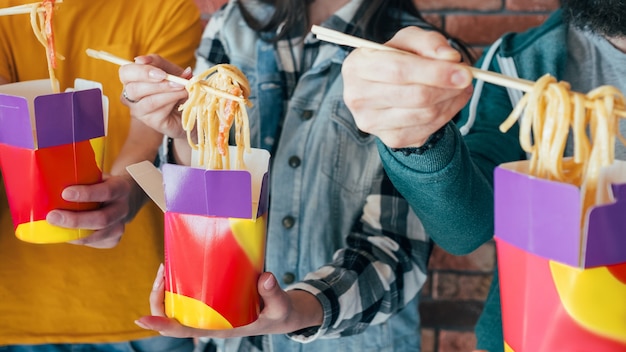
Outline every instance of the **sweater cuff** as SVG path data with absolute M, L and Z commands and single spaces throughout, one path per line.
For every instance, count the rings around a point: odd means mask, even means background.
M 426 150 L 419 154 L 415 153 L 403 153 L 386 146 L 383 142 L 378 139 L 378 148 L 380 153 L 383 158 L 391 158 L 395 160 L 403 166 L 416 172 L 423 173 L 434 173 L 440 171 L 448 166 L 454 155 L 457 143 L 457 138 L 462 138 L 455 127 L 453 127 L 453 123 L 448 123 L 442 130 L 443 133 L 435 144 Z

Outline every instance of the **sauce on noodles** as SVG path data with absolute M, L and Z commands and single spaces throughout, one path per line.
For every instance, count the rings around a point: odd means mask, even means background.
M 47 65 L 53 91 L 55 93 L 59 93 L 59 85 L 54 72 L 57 66 L 57 59 L 63 59 L 63 57 L 57 54 L 54 42 L 53 19 L 55 4 L 55 0 L 44 0 L 37 6 L 32 6 L 30 14 L 30 20 L 33 31 L 37 39 L 44 47 L 46 51 Z M 41 7 L 45 11 L 38 11 Z
M 235 169 L 245 169 L 243 155 L 244 151 L 250 152 L 250 137 L 248 117 L 246 107 L 251 104 L 247 99 L 250 93 L 249 81 L 238 68 L 229 64 L 220 64 L 213 67 L 192 78 L 187 86 L 189 97 L 187 101 L 178 108 L 182 111 L 182 125 L 187 134 L 187 138 L 191 147 L 199 152 L 199 165 L 209 169 L 231 169 L 229 150 L 228 146 L 231 128 L 234 122 L 235 141 L 237 153 Z M 192 132 L 196 130 L 197 143 L 193 141 Z

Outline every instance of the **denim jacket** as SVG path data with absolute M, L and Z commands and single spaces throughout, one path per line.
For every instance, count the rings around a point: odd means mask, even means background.
M 424 283 L 431 243 L 420 222 L 405 200 L 395 190 L 384 172 L 373 136 L 360 132 L 343 100 L 341 66 L 347 50 L 331 43 L 320 43 L 310 34 L 303 40 L 286 40 L 276 43 L 261 40 L 261 35 L 248 27 L 242 17 L 235 0 L 213 16 L 205 32 L 202 44 L 198 51 L 197 72 L 214 64 L 228 62 L 240 68 L 249 80 L 253 106 L 248 110 L 252 147 L 264 147 L 272 152 L 270 200 L 266 257 L 266 270 L 274 273 L 284 288 L 306 290 L 317 296 L 324 308 L 323 325 L 286 335 L 275 335 L 216 342 L 230 352 L 240 343 L 239 350 L 288 351 L 420 351 L 420 335 L 416 296 Z M 362 1 L 349 2 L 323 25 L 345 31 Z M 272 11 L 259 5 L 258 12 Z

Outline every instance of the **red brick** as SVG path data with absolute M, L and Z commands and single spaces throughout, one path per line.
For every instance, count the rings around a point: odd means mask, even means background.
M 423 16 L 425 20 L 434 26 L 438 28 L 442 28 L 443 26 L 443 19 L 442 15 L 433 13 L 424 13 Z
M 487 274 L 475 275 L 468 275 L 448 273 L 444 273 L 440 272 L 433 275 L 432 299 L 457 300 L 469 300 L 484 301 L 488 294 L 492 279 L 492 275 Z
M 458 270 L 480 272 L 491 272 L 495 267 L 495 246 L 493 240 L 481 246 L 470 254 L 463 256 L 455 256 L 446 252 L 436 245 L 432 253 L 429 264 L 429 268 L 435 270 Z
M 475 15 L 461 14 L 459 15 L 448 15 L 445 19 L 445 28 L 447 32 L 471 45 L 487 45 L 493 42 L 503 34 L 507 32 L 519 32 L 540 24 L 547 18 L 548 14 L 526 15 L 515 15 L 511 14 L 503 15 Z
M 462 10 L 485 11 L 492 11 L 501 9 L 503 5 L 503 0 L 416 0 L 415 2 L 417 7 L 422 11 L 437 10 Z
M 426 281 L 423 286 L 421 292 L 421 297 L 424 298 L 428 298 L 432 296 L 432 272 L 429 272 Z
M 436 352 L 435 347 L 436 349 L 436 331 L 433 329 L 422 329 L 421 332 L 421 352 Z
M 559 0 L 506 0 L 506 9 L 513 11 L 553 11 L 560 7 Z
M 475 349 L 476 341 L 475 335 L 471 332 L 467 332 L 449 331 L 445 330 L 440 332 L 439 337 L 439 347 L 438 352 L 466 352 L 471 351 Z

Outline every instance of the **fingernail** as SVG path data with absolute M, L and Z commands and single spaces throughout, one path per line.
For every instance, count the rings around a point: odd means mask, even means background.
M 149 77 L 154 79 L 161 80 L 165 79 L 166 77 L 166 73 L 160 70 L 150 70 L 148 74 L 149 74 Z
M 59 213 L 55 211 L 52 211 L 47 214 L 46 219 L 47 222 L 54 225 L 58 225 L 63 223 L 63 216 Z
M 274 288 L 276 285 L 276 280 L 275 280 L 273 275 L 270 275 L 265 281 L 263 284 L 263 286 L 266 290 L 270 290 Z
M 147 64 L 151 62 L 152 60 L 150 56 L 146 56 L 145 55 L 141 56 L 138 56 L 134 58 L 134 62 L 138 64 Z
M 175 88 L 181 89 L 186 87 L 185 86 L 175 82 L 169 81 L 168 83 L 170 87 Z
M 164 277 L 163 272 L 164 274 L 164 268 L 163 264 L 160 264 L 159 269 L 158 267 L 157 275 L 153 284 L 153 290 L 157 290 L 158 289 L 163 285 L 164 281 Z
M 457 70 L 452 73 L 451 78 L 451 83 L 456 86 L 463 87 L 464 87 L 470 83 L 472 78 L 470 73 L 466 70 Z
M 144 329 L 149 330 L 150 330 L 149 327 L 148 327 L 141 322 L 142 321 L 136 320 L 133 322 L 138 326 Z
M 190 76 L 192 74 L 192 70 L 190 66 L 186 67 L 184 71 L 183 71 L 181 75 L 185 77 Z
M 77 191 L 69 189 L 67 189 L 62 192 L 62 198 L 65 200 L 69 201 L 73 201 L 78 200 L 79 194 Z
M 451 59 L 456 58 L 459 56 L 459 52 L 453 48 L 448 46 L 441 46 L 436 49 L 436 53 L 438 58 L 443 59 Z

